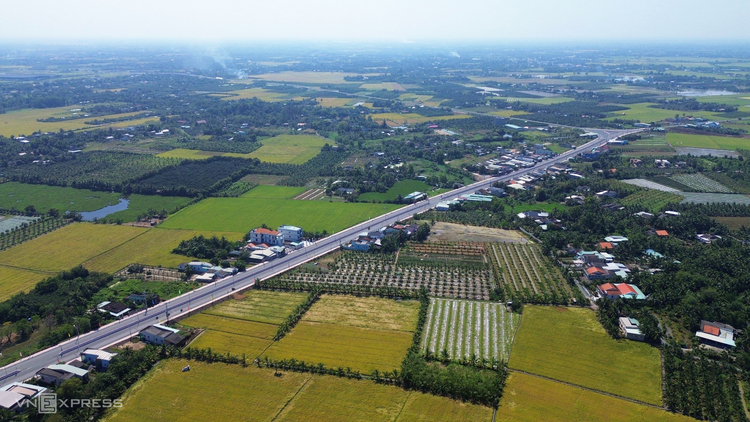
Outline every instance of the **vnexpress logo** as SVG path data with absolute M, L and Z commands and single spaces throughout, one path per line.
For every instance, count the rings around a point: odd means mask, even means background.
M 56 393 L 41 393 L 37 398 L 37 407 L 38 413 L 43 414 L 53 414 L 57 413 L 57 408 L 58 402 Z

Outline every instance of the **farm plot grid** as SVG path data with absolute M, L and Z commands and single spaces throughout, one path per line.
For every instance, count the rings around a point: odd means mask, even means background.
M 519 324 L 520 316 L 507 310 L 504 304 L 489 302 L 482 302 L 463 300 L 441 299 L 431 299 L 429 311 L 422 342 L 423 353 L 441 357 L 445 351 L 452 360 L 458 360 L 467 359 L 508 360 L 515 331 Z
M 499 282 L 509 298 L 531 303 L 542 303 L 567 304 L 574 294 L 562 275 L 542 254 L 538 246 L 507 243 L 490 244 L 493 261 L 493 268 Z
M 482 300 L 488 300 L 490 290 L 493 286 L 488 265 L 478 266 L 473 263 L 463 264 L 459 260 L 453 261 L 430 260 L 426 261 L 412 260 L 402 264 L 401 256 L 397 265 L 395 255 L 388 255 L 347 252 L 338 256 L 333 263 L 328 265 L 328 271 L 304 268 L 282 275 L 280 280 L 289 284 L 299 283 L 338 284 L 358 286 L 383 287 L 418 290 L 425 286 L 431 296 L 447 297 Z

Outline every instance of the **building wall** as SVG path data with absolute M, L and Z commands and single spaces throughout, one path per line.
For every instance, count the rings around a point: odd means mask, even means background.
M 283 228 L 279 228 L 279 231 L 284 241 L 293 242 L 298 242 L 302 240 L 303 232 L 301 228 L 295 230 Z

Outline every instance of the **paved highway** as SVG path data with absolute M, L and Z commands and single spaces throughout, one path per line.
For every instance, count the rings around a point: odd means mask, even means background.
M 244 272 L 207 285 L 160 304 L 147 310 L 106 325 L 94 331 L 84 334 L 0 368 L 0 385 L 32 378 L 39 369 L 54 363 L 69 361 L 80 356 L 78 352 L 88 348 L 103 348 L 131 337 L 150 325 L 181 317 L 198 308 L 211 305 L 215 301 L 231 295 L 233 291 L 244 289 L 253 285 L 257 279 L 263 280 L 279 274 L 310 260 L 335 250 L 368 228 L 375 229 L 411 217 L 414 213 L 421 212 L 434 207 L 440 202 L 487 187 L 498 181 L 505 181 L 571 158 L 581 152 L 603 144 L 614 138 L 638 131 L 639 130 L 607 130 L 591 129 L 590 131 L 599 134 L 598 138 L 584 145 L 527 168 L 499 177 L 490 178 L 417 203 L 409 205 L 359 224 L 320 240 L 305 248 L 292 252 L 285 257 L 255 266 Z

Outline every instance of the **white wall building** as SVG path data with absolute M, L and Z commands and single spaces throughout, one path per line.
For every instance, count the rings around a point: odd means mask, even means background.
M 278 230 L 282 237 L 284 242 L 298 242 L 302 240 L 303 232 L 302 228 L 294 226 L 288 225 L 281 225 Z

